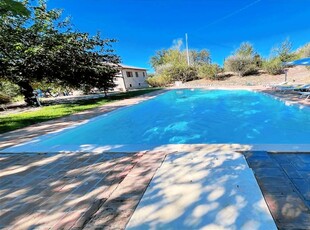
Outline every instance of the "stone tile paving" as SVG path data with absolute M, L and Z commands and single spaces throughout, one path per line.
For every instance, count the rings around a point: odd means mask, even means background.
M 272 95 L 290 104 L 294 104 L 304 106 L 310 106 L 310 99 L 304 98 L 306 97 L 301 97 L 301 95 L 294 91 L 287 92 L 283 92 L 276 90 L 268 89 L 264 89 L 262 90 L 258 90 Z
M 310 177 L 310 154 L 292 153 L 278 153 L 256 152 L 246 152 L 245 155 L 249 165 L 253 170 L 259 185 L 263 193 L 268 206 L 279 229 L 310 229 Z
M 80 229 L 84 227 L 91 229 L 100 227 L 113 229 L 124 228 L 136 207 L 153 175 L 164 159 L 165 153 L 142 153 L 74 153 L 31 155 L 0 155 L 0 229 Z

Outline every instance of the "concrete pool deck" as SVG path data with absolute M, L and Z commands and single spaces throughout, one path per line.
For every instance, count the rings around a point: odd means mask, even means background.
M 173 188 L 175 184 L 167 184 L 172 180 L 160 179 L 166 174 L 172 176 L 173 166 L 177 168 L 182 172 L 186 172 L 182 164 L 171 164 L 170 167 L 165 166 L 172 159 L 168 157 L 164 165 L 160 167 L 166 156 L 178 154 L 186 158 L 187 154 L 195 154 L 196 152 L 220 155 L 229 152 L 231 157 L 235 154 L 242 156 L 235 151 L 247 151 L 251 148 L 235 145 L 183 145 L 179 146 L 164 146 L 152 151 L 133 153 L 98 153 L 22 154 L 0 154 L 0 185 L 1 199 L 0 228 L 14 229 L 43 228 L 65 229 L 76 228 L 93 229 L 97 227 L 107 229 L 124 229 L 150 182 L 150 190 L 156 182 L 161 190 L 169 193 L 165 186 Z M 300 185 L 294 196 L 285 198 L 273 194 L 269 195 L 264 191 L 264 182 L 260 183 L 259 178 L 259 167 L 264 168 L 262 162 L 266 161 L 266 166 L 270 165 L 269 158 L 260 157 L 261 163 L 254 163 L 259 160 L 253 159 L 251 164 L 250 156 L 246 155 L 249 165 L 253 170 L 264 195 L 269 208 L 278 227 L 282 229 L 310 229 L 308 201 L 301 197 L 307 197 L 307 178 L 290 178 L 288 182 L 294 181 Z M 146 95 L 135 98 L 109 104 L 100 108 L 73 115 L 65 118 L 47 122 L 23 129 L 0 135 L 0 149 L 26 141 L 49 132 L 54 132 L 93 117 L 127 105 L 136 104 L 162 92 L 153 92 L 155 95 Z M 200 223 L 209 224 L 210 220 L 203 218 L 207 212 L 208 207 L 199 207 L 201 199 L 189 197 L 185 188 L 181 194 L 178 189 L 172 195 L 185 197 L 185 201 L 181 199 L 181 208 L 176 199 L 174 206 L 178 213 L 173 215 L 185 216 L 188 210 L 196 210 L 196 219 L 185 223 L 196 225 Z M 230 216 L 226 222 L 220 223 L 219 228 L 233 228 L 242 222 L 237 216 Z M 300 103 L 306 101 L 294 95 L 273 92 L 276 96 L 281 97 L 286 101 Z M 310 151 L 309 145 L 298 149 L 293 146 L 282 146 L 282 151 Z M 271 182 L 266 182 L 268 187 L 286 191 L 287 187 Z M 259 217 L 252 215 L 253 221 L 249 223 L 258 228 L 262 226 Z M 208 161 L 207 155 L 204 161 L 187 166 L 197 169 Z M 232 202 L 224 198 L 229 195 L 228 191 L 233 185 L 227 185 L 228 190 L 222 196 L 216 199 Z M 249 205 L 242 206 L 235 205 L 231 210 L 238 207 L 238 213 L 243 213 Z M 167 218 L 161 222 L 160 218 L 165 218 L 159 215 L 153 224 L 160 223 L 167 223 Z M 213 212 L 213 223 L 218 225 L 217 218 Z M 249 175 L 249 168 L 246 173 L 251 179 L 251 184 L 256 180 Z M 203 187 L 208 185 L 206 181 L 198 181 Z M 280 146 L 271 146 L 271 150 L 276 151 Z M 133 219 L 129 226 L 134 227 L 133 222 L 138 223 Z M 307 170 L 310 165 L 306 164 L 303 169 Z M 261 146 L 261 150 L 266 150 L 267 146 Z M 226 215 L 224 211 L 222 219 L 225 220 Z M 205 196 L 208 192 L 200 190 Z M 218 190 L 213 191 L 217 194 L 222 192 Z M 216 173 L 212 176 L 224 176 Z M 242 164 L 248 166 L 244 160 Z M 241 183 L 244 177 L 240 176 Z M 158 183 L 156 175 L 160 178 Z M 216 185 L 216 180 L 211 182 Z M 176 181 L 181 178 L 175 177 Z M 146 203 L 142 200 L 141 205 Z M 242 194 L 247 198 L 247 194 Z M 180 223 L 184 223 L 182 218 Z M 291 217 L 300 217 L 301 219 Z

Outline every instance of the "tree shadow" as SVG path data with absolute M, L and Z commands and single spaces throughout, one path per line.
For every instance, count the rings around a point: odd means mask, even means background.
M 220 146 L 216 149 L 207 145 L 192 147 L 190 151 L 186 151 L 168 155 L 151 182 L 130 221 L 126 229 L 200 229 L 204 228 L 217 229 L 276 229 L 275 225 L 251 170 L 248 166 L 242 154 L 231 151 Z
M 4 228 L 8 227 L 18 229 L 47 228 L 71 228 L 84 214 L 91 215 L 93 209 L 100 206 L 107 199 L 136 163 L 137 154 L 127 153 L 60 153 L 58 154 L 39 154 L 16 155 L 0 154 L 0 192 L 1 196 L 0 201 L 0 228 Z

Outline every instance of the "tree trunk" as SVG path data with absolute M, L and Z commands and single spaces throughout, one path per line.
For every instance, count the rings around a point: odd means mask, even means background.
M 37 97 L 34 95 L 33 91 L 34 91 L 32 87 L 28 81 L 19 81 L 17 84 L 20 88 L 21 93 L 24 95 L 24 100 L 28 106 L 40 106 L 40 104 Z

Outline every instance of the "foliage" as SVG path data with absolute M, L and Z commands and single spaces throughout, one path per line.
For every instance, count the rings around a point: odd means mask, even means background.
M 254 65 L 259 68 L 261 68 L 263 63 L 263 61 L 260 55 L 256 53 L 253 58 Z
M 204 49 L 199 51 L 194 50 L 190 50 L 189 53 L 190 59 L 190 63 L 194 65 L 198 65 L 211 64 L 211 61 L 210 52 L 207 50 Z
M 153 87 L 164 87 L 168 85 L 172 82 L 171 78 L 165 74 L 158 74 L 160 75 L 149 76 L 146 80 L 149 85 Z
M 176 45 L 170 49 L 157 51 L 153 57 L 151 57 L 150 63 L 155 70 L 155 74 L 153 77 L 149 77 L 147 81 L 152 86 L 165 86 L 172 83 L 174 81 L 180 81 L 184 82 L 193 80 L 198 79 L 199 68 L 204 65 L 208 65 L 211 63 L 210 52 L 204 49 L 199 51 L 195 50 L 189 50 L 189 57 L 190 65 L 188 65 L 187 57 L 187 53 L 185 50 L 181 50 L 182 43 L 179 39 Z
M 224 70 L 237 73 L 240 76 L 244 76 L 253 74 L 257 73 L 257 67 L 254 61 L 253 57 L 249 56 L 236 55 L 228 57 L 225 61 L 224 66 Z
M 194 80 L 199 78 L 198 77 L 197 68 L 194 66 L 180 65 L 171 68 L 167 70 L 167 75 L 171 77 L 173 80 L 174 81 L 180 81 L 185 82 Z
M 199 78 L 203 78 L 212 80 L 217 79 L 219 73 L 223 71 L 222 70 L 219 65 L 215 64 L 205 64 L 200 66 L 199 65 L 198 72 L 198 76 Z
M 0 16 L 3 15 L 23 16 L 28 16 L 30 15 L 30 11 L 26 8 L 24 4 L 18 1 L 10 0 L 1 0 L 0 3 Z
M 235 51 L 235 55 L 246 56 L 254 57 L 255 53 L 255 52 L 254 48 L 252 44 L 248 42 L 245 42 L 241 43 L 240 47 Z
M 256 74 L 258 70 L 259 65 L 261 65 L 261 59 L 259 55 L 255 52 L 253 47 L 250 43 L 246 42 L 241 44 L 239 48 L 235 51 L 235 53 L 227 58 L 224 63 L 224 68 L 226 71 L 233 72 L 237 73 L 240 76 L 244 76 L 254 74 Z
M 1 104 L 6 104 L 4 103 L 6 100 L 6 103 L 13 101 L 16 97 L 20 95 L 19 88 L 17 85 L 12 83 L 8 81 L 1 81 L 0 83 L 0 87 L 1 97 L 6 99 L 5 100 L 4 102 L 3 100 Z
M 117 70 L 116 64 L 119 62 L 119 57 L 115 55 L 111 49 L 111 43 L 116 41 L 112 39 L 102 39 L 98 33 L 96 36 L 91 36 L 87 33 L 73 31 L 68 21 L 60 21 L 61 11 L 57 10 L 48 10 L 44 1 L 40 1 L 39 6 L 31 8 L 31 17 L 27 18 L 23 17 L 12 17 L 6 16 L 0 23 L 0 63 L 1 67 L 0 80 L 6 79 L 18 85 L 21 92 L 25 97 L 26 104 L 33 104 L 33 92 L 32 83 L 41 81 L 54 82 L 67 87 L 80 88 L 87 86 L 100 88 L 106 91 L 110 88 L 114 86 L 113 78 Z
M 290 39 L 286 39 L 286 40 L 282 42 L 279 46 L 275 46 L 272 50 L 272 56 L 275 58 L 279 58 L 281 62 L 286 62 L 290 61 L 294 59 L 294 55 L 292 51 L 292 43 L 288 40 Z
M 307 43 L 307 44 L 298 49 L 297 52 L 296 52 L 299 58 L 303 58 L 310 57 L 310 43 Z
M 164 57 L 168 51 L 166 50 L 159 50 L 158 52 L 157 50 L 155 55 L 151 57 L 150 62 L 151 66 L 155 69 L 160 66 L 164 64 Z
M 6 132 L 21 128 L 34 124 L 53 119 L 58 118 L 79 112 L 98 107 L 110 102 L 120 100 L 137 96 L 145 94 L 159 89 L 146 89 L 144 90 L 140 90 L 134 91 L 115 94 L 108 97 L 98 99 L 94 99 L 84 100 L 68 104 L 61 104 L 43 107 L 38 110 L 33 111 L 7 115 L 0 117 L 0 133 Z
M 284 70 L 283 64 L 280 58 L 272 58 L 274 59 L 265 60 L 263 63 L 263 68 L 268 74 L 275 75 L 282 74 Z
M 11 100 L 11 98 L 10 97 L 6 95 L 1 92 L 0 93 L 0 106 L 2 104 L 6 104 L 10 102 Z

